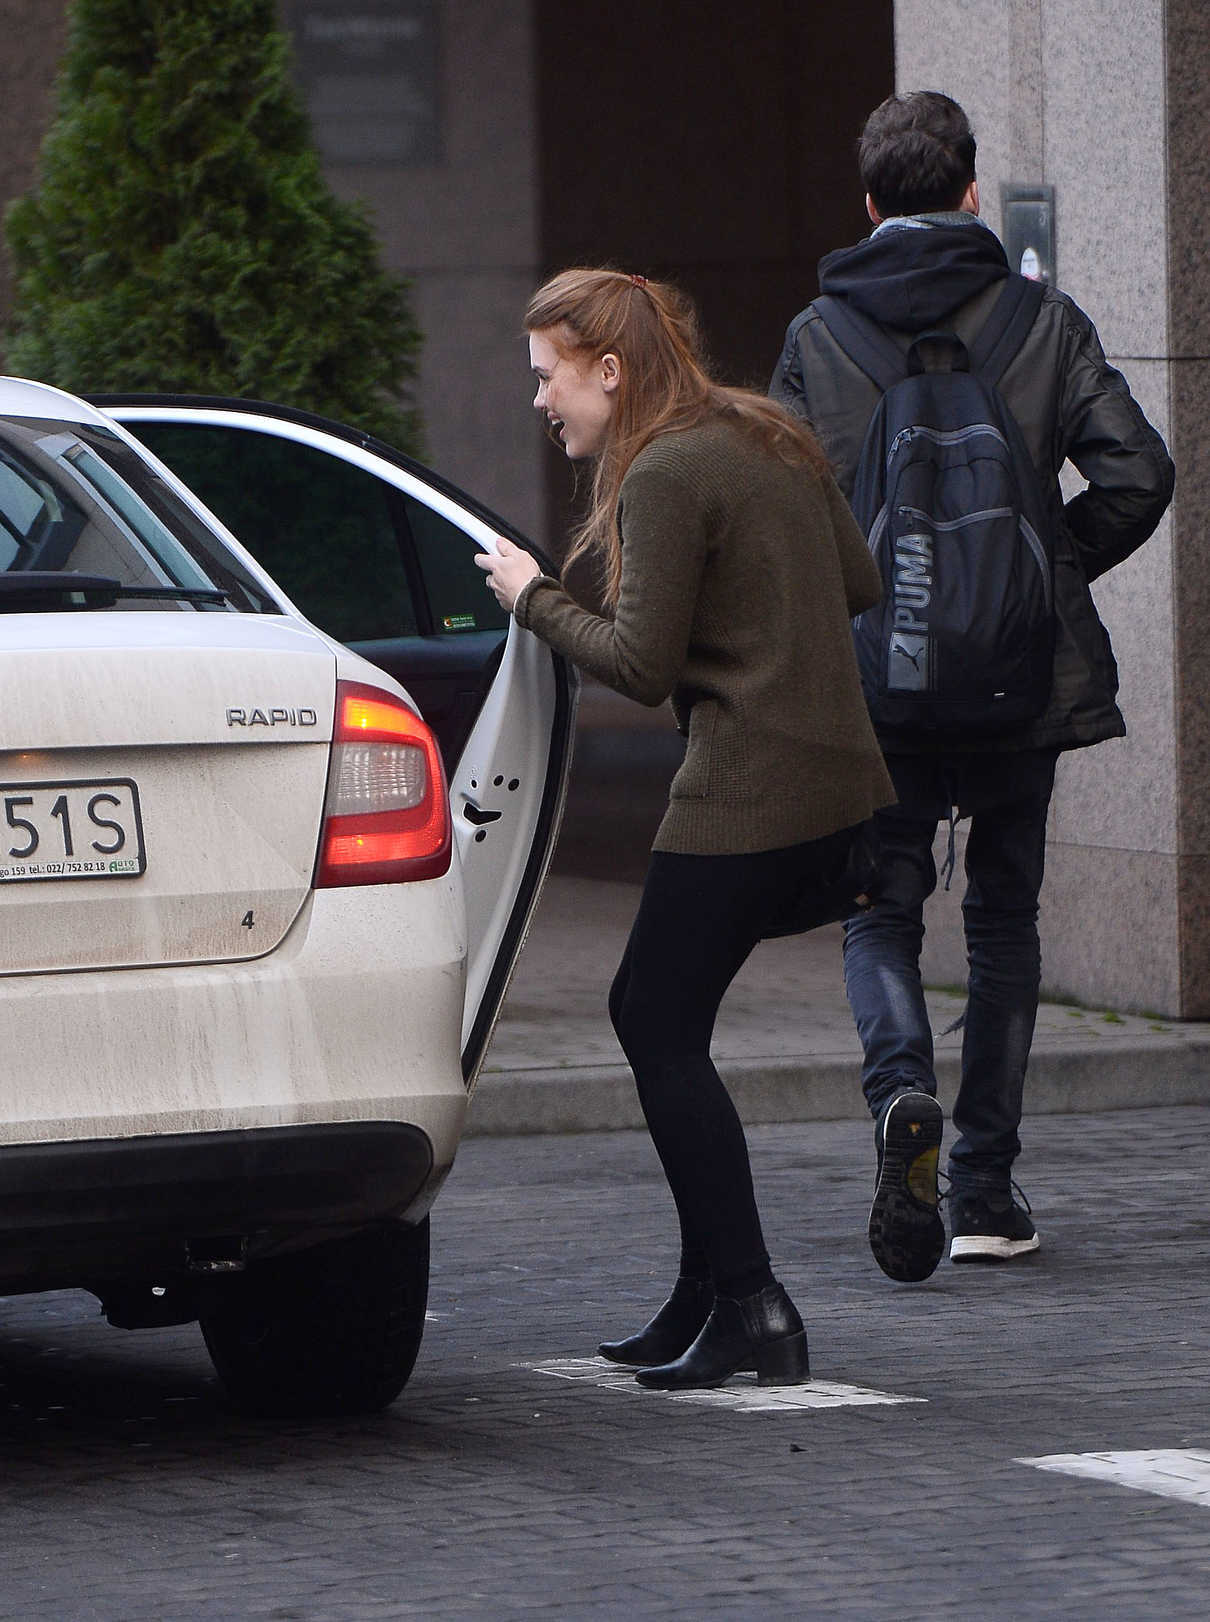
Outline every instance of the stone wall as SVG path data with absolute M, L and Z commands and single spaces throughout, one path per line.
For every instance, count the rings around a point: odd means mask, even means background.
M 1042 914 L 1045 992 L 1050 996 L 1183 1017 L 1210 1017 L 1210 948 L 1206 927 L 1210 845 L 1210 725 L 1206 711 L 1207 539 L 1198 497 L 1207 477 L 1204 438 L 1210 287 L 1202 213 L 1210 100 L 1203 69 L 1210 52 L 1210 12 L 1196 0 L 896 0 L 896 85 L 943 90 L 967 107 L 979 141 L 978 170 L 985 217 L 999 227 L 1001 182 L 1051 184 L 1055 189 L 1057 281 L 1095 320 L 1108 355 L 1173 451 L 1178 467 L 1178 499 L 1158 534 L 1134 557 L 1095 585 L 1094 594 L 1117 653 L 1129 737 L 1064 757 L 1053 803 Z M 964 980 L 957 885 L 932 906 L 925 968 L 929 978 L 946 983 Z

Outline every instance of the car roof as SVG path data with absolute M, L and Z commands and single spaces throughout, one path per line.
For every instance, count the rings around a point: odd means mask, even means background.
M 0 376 L 0 416 L 30 417 L 74 421 L 86 421 L 109 427 L 109 421 L 102 412 L 85 400 L 66 391 L 45 383 L 9 376 Z

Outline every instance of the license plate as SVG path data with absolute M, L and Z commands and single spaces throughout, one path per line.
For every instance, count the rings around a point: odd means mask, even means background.
M 0 882 L 86 878 L 137 877 L 145 871 L 146 861 L 137 786 L 132 779 L 0 784 Z

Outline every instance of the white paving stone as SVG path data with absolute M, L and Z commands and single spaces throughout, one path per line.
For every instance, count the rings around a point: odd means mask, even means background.
M 1057 1454 L 1020 1459 L 1016 1462 L 1042 1469 L 1097 1480 L 1180 1500 L 1210 1508 L 1210 1450 L 1155 1449 L 1072 1454 Z
M 795 1386 L 759 1387 L 754 1374 L 740 1374 L 720 1388 L 682 1392 L 653 1392 L 637 1385 L 633 1370 L 598 1358 L 564 1358 L 517 1365 L 536 1372 L 571 1381 L 643 1396 L 747 1412 L 797 1411 L 840 1407 L 918 1403 L 927 1400 L 832 1382 L 814 1381 Z

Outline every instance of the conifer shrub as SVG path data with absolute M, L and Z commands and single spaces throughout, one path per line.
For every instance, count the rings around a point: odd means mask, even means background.
M 289 41 L 277 22 L 274 0 L 74 0 L 54 122 L 43 143 L 38 184 L 7 211 L 6 230 L 15 272 L 15 307 L 7 369 L 79 393 L 150 391 L 233 395 L 270 400 L 331 416 L 416 451 L 419 438 L 417 413 L 403 402 L 414 378 L 419 340 L 403 282 L 381 267 L 370 221 L 363 206 L 337 199 L 326 183 L 290 68 Z

